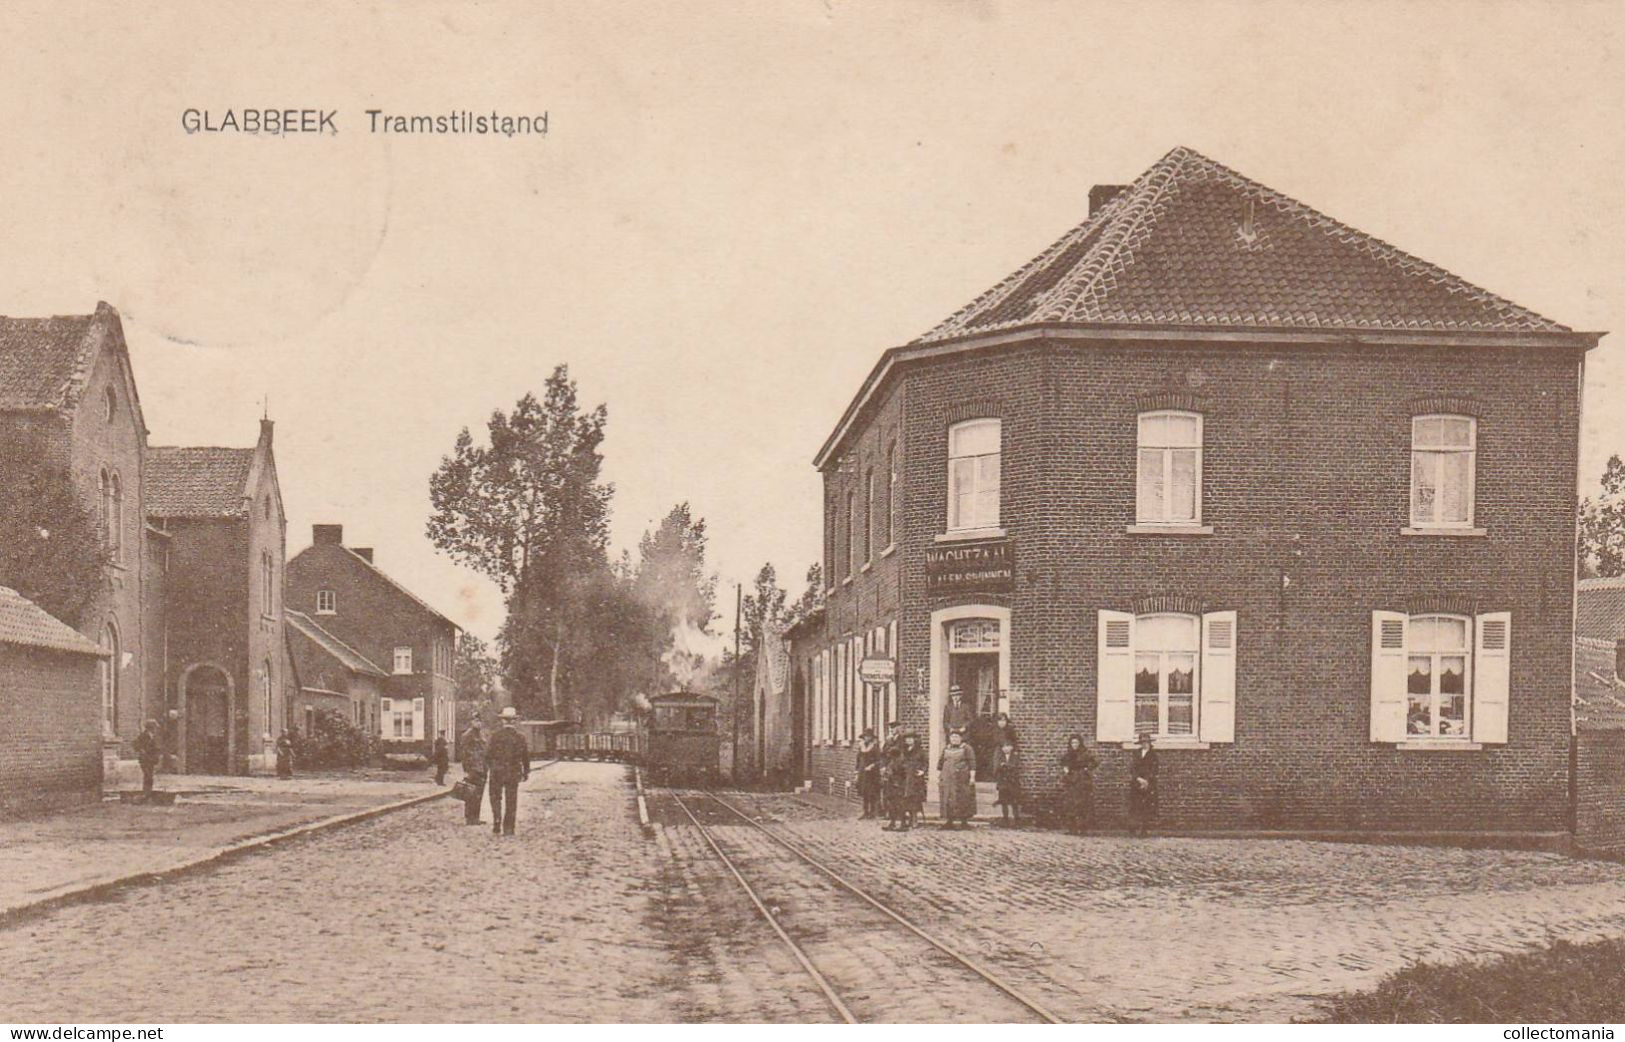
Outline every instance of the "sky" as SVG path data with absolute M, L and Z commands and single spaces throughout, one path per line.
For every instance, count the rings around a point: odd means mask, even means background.
M 343 523 L 348 544 L 375 547 L 379 564 L 478 636 L 494 638 L 502 616 L 496 589 L 435 551 L 424 536 L 429 476 L 464 425 L 475 429 L 567 363 L 585 403 L 609 406 L 605 477 L 615 484 L 613 544 L 628 548 L 680 500 L 708 521 L 711 563 L 727 589 L 771 561 L 793 597 L 820 547 L 820 488 L 811 459 L 880 353 L 921 334 L 1085 218 L 1090 185 L 1127 182 L 1179 144 L 1579 330 L 1619 330 L 1588 358 L 1582 471 L 1588 491 L 1610 453 L 1625 453 L 1625 219 L 1618 188 L 1625 165 L 1625 5 L 1606 3 L 899 3 L 782 0 L 754 3 L 212 4 L 6 3 L 0 17 L 0 315 L 86 314 L 104 299 L 121 311 L 152 444 L 251 445 L 269 408 L 293 554 L 308 544 L 311 523 Z M 469 110 L 548 115 L 546 137 L 400 136 L 369 133 L 368 108 L 409 115 Z M 186 134 L 183 110 L 337 109 L 333 135 Z

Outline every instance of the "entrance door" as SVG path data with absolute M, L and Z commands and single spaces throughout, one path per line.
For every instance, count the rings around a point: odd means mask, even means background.
M 950 684 L 961 688 L 966 704 L 972 708 L 974 715 L 966 738 L 975 751 L 978 780 L 993 780 L 994 740 L 999 697 L 998 678 L 999 657 L 997 652 L 955 652 L 950 654 Z
M 212 667 L 199 667 L 188 676 L 186 691 L 186 752 L 188 773 L 228 774 L 228 686 L 224 674 Z

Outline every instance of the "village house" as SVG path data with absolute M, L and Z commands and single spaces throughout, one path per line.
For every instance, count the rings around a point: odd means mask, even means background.
M 151 447 L 148 451 L 146 511 L 151 545 L 161 564 L 153 570 L 163 586 L 160 651 L 150 667 L 165 677 L 163 707 L 166 747 L 180 770 L 192 773 L 241 773 L 274 769 L 274 741 L 285 725 L 285 646 L 282 599 L 286 525 L 273 450 L 273 422 L 263 418 L 257 442 L 253 448 Z
M 143 533 L 144 468 L 148 436 L 119 316 L 111 305 L 101 301 L 92 314 L 33 318 L 0 317 L 0 438 L 30 446 L 30 451 L 65 467 L 82 501 L 92 507 L 109 554 L 105 590 L 77 624 L 80 632 L 109 653 L 99 660 L 100 729 L 109 764 L 126 755 L 151 706 L 160 704 L 161 675 L 149 665 L 160 588 L 151 580 Z
M 343 546 L 343 526 L 334 524 L 313 525 L 312 544 L 287 562 L 287 606 L 310 617 L 320 628 L 386 671 L 377 716 L 377 731 L 386 751 L 427 752 L 435 738 L 443 732 L 449 745 L 455 746 L 455 691 L 453 654 L 459 627 L 380 569 L 373 560 L 373 549 Z
M 101 741 L 102 708 L 98 695 L 107 652 L 8 587 L 0 587 L 0 722 L 0 814 L 34 811 L 98 799 L 102 778 Z
M 306 613 L 290 609 L 285 613 L 290 652 L 301 681 L 298 689 L 294 721 L 308 735 L 314 730 L 315 713 L 325 710 L 333 711 L 365 733 L 379 735 L 379 706 L 388 674 L 380 667 L 322 627 Z
M 1059 789 L 1058 756 L 1068 733 L 1080 733 L 1102 759 L 1095 794 L 1104 821 L 1122 820 L 1129 746 L 1148 733 L 1160 752 L 1162 821 L 1169 826 L 1557 832 L 1567 827 L 1580 378 L 1600 334 L 1573 331 L 1352 229 L 1185 148 L 1176 148 L 1131 184 L 1091 189 L 1088 218 L 1035 259 L 911 344 L 886 351 L 864 381 L 814 461 L 824 479 L 825 636 L 816 650 L 793 634 L 794 658 L 807 651 L 809 775 L 851 777 L 854 736 L 891 717 L 925 736 L 935 764 L 950 685 L 960 689 L 973 717 L 969 735 L 985 766 L 993 715 L 1008 711 L 1023 743 L 1030 788 L 1043 802 Z

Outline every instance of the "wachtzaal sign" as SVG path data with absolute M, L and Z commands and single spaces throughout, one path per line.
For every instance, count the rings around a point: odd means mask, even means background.
M 1014 588 L 1015 556 L 1013 541 L 1006 537 L 943 543 L 928 547 L 925 552 L 924 569 L 927 593 L 1008 592 Z

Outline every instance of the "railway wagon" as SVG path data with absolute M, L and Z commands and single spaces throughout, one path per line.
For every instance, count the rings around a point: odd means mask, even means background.
M 630 731 L 613 732 L 563 732 L 552 736 L 552 742 L 549 748 L 551 755 L 561 759 L 635 763 L 641 761 L 645 737 L 639 733 Z
M 719 701 L 713 697 L 682 692 L 651 698 L 647 721 L 647 743 L 645 761 L 651 780 L 658 784 L 684 783 L 711 784 L 721 779 L 720 760 Z

